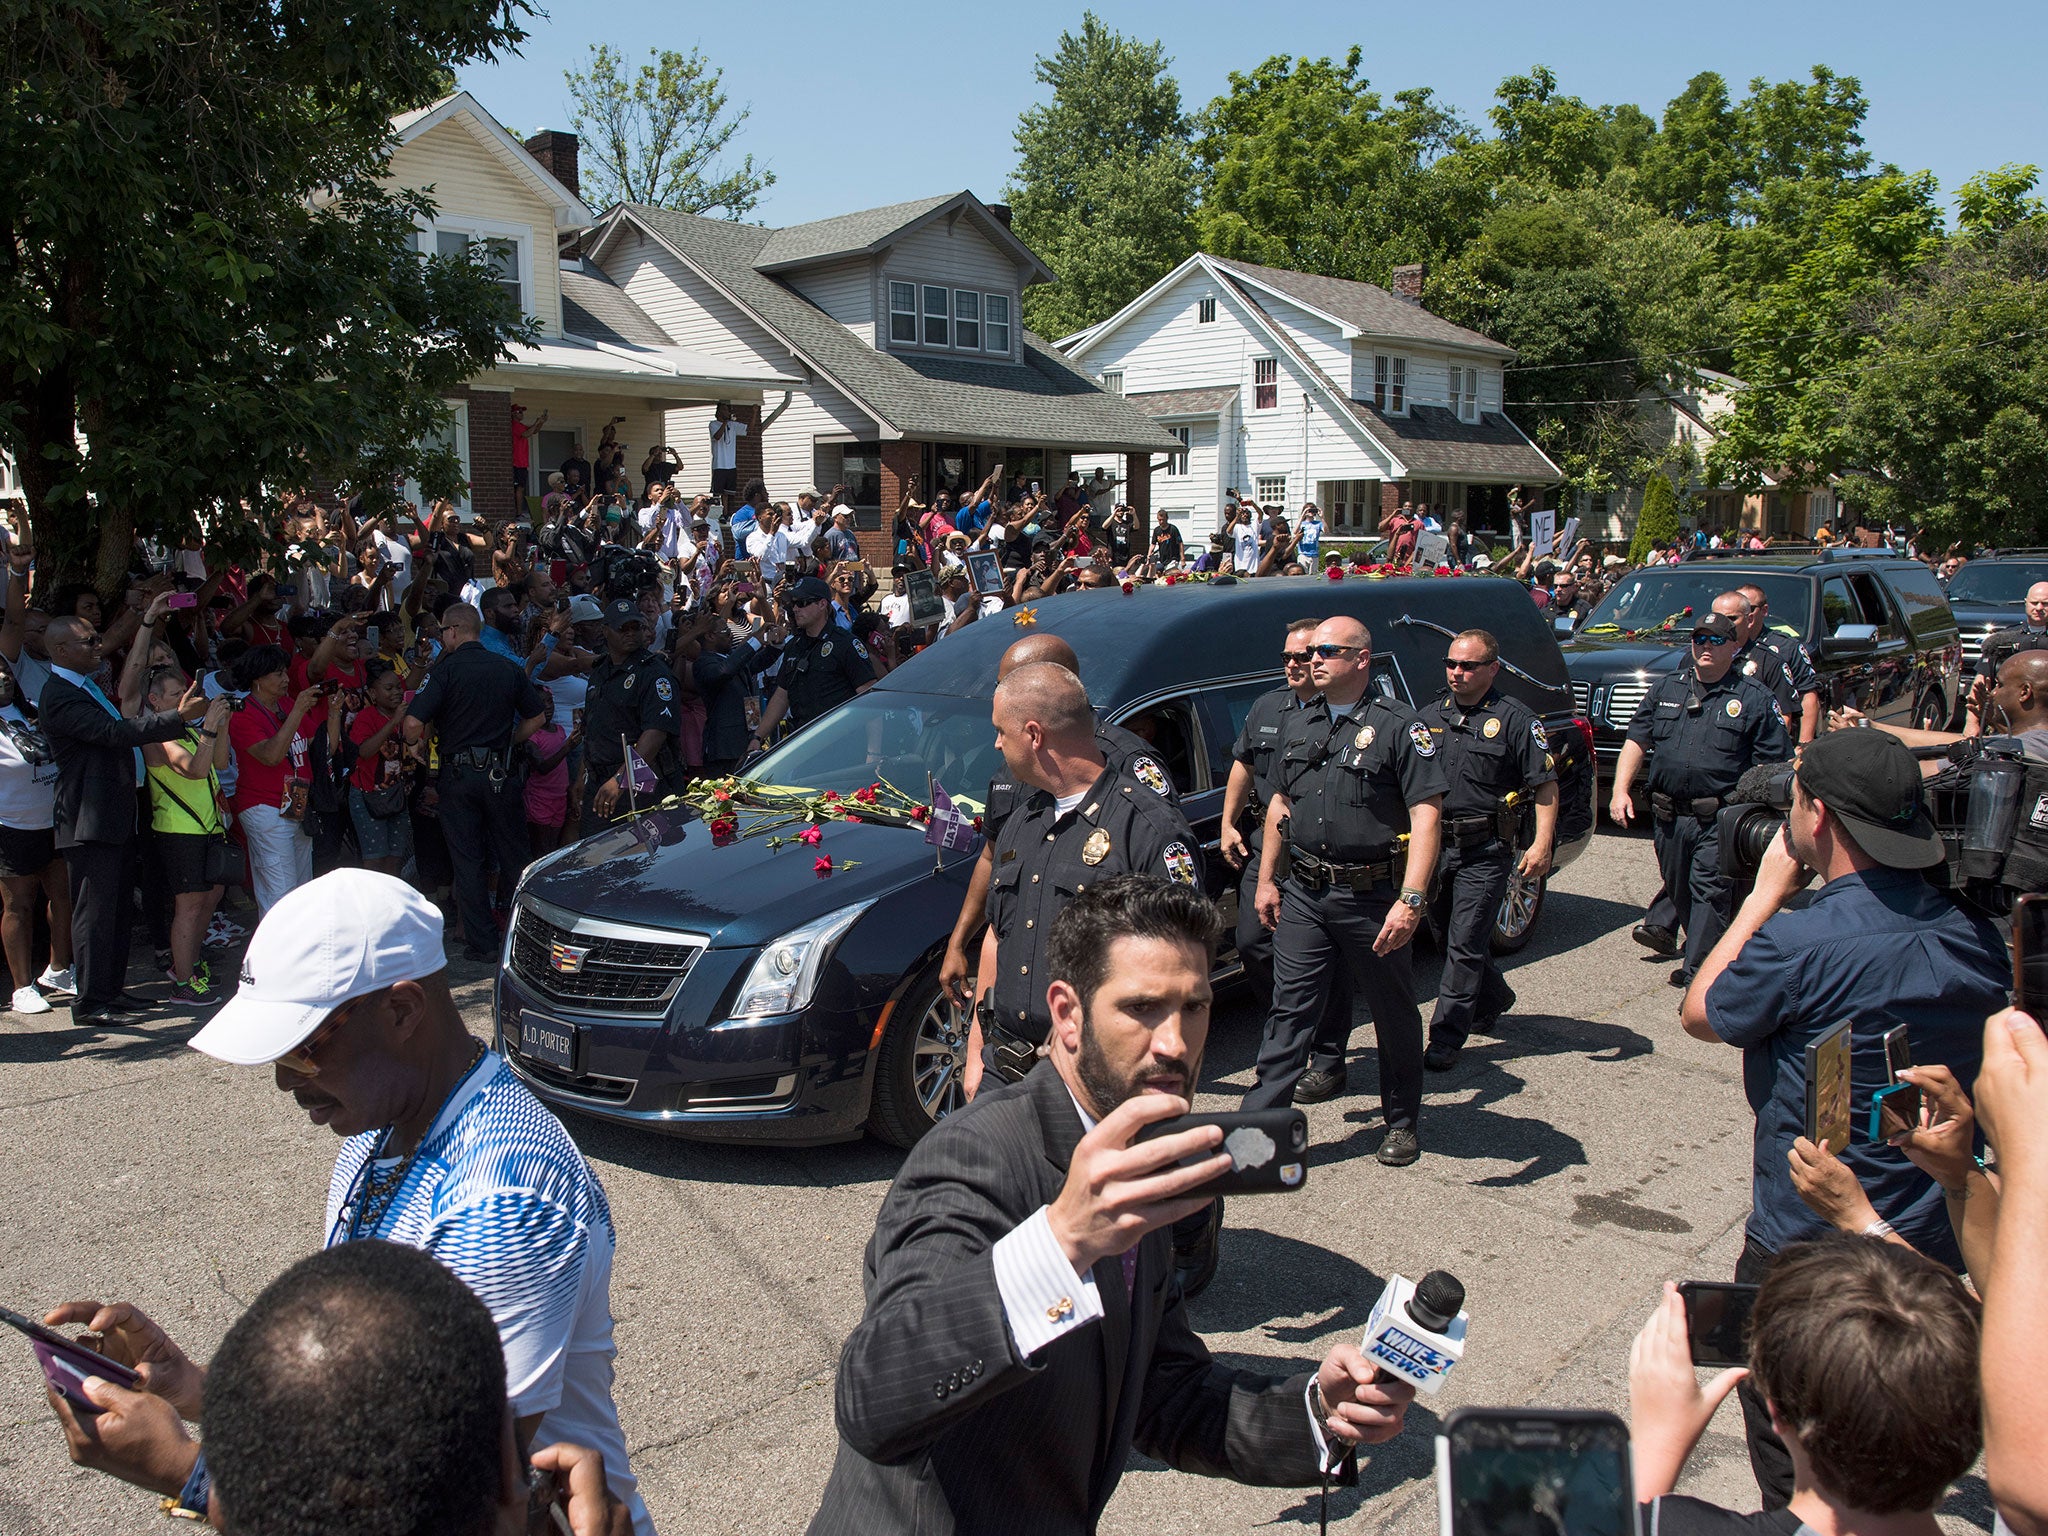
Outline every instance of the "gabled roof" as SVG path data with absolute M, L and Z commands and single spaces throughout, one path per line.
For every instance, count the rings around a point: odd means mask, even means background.
M 1053 279 L 1053 275 L 1030 249 L 971 192 L 963 191 L 895 204 L 773 230 L 754 264 L 763 272 L 779 272 L 828 260 L 876 253 L 937 218 L 970 216 L 982 233 L 1027 270 L 1022 286 Z
M 581 264 L 564 264 L 559 268 L 564 330 L 590 339 L 625 346 L 673 346 L 673 341 L 647 314 L 601 272 Z
M 620 228 L 633 225 L 673 253 L 876 421 L 885 436 L 1044 444 L 1049 447 L 1151 451 L 1178 447 L 1177 441 L 1119 397 L 1109 395 L 1036 337 L 1023 332 L 1022 366 L 937 355 L 898 354 L 876 349 L 758 264 L 777 231 L 641 205 L 623 205 L 610 211 L 587 248 L 598 261 Z
M 1516 351 L 1482 334 L 1457 326 L 1373 284 L 1272 268 L 1209 255 L 1206 261 L 1291 300 L 1365 336 L 1418 341 L 1512 357 Z
M 591 209 L 541 165 L 538 160 L 466 91 L 459 91 L 428 106 L 392 117 L 391 125 L 399 145 L 408 144 L 444 123 L 458 124 L 540 198 L 554 207 L 554 224 L 557 229 L 578 229 L 590 225 L 596 219 Z
M 1447 407 L 1412 405 L 1405 416 L 1388 416 L 1362 401 L 1353 404 L 1370 421 L 1372 433 L 1393 448 L 1408 469 L 1410 478 L 1434 478 L 1512 483 L 1546 484 L 1563 478 L 1556 465 L 1502 413 L 1482 413 L 1477 422 L 1465 422 Z

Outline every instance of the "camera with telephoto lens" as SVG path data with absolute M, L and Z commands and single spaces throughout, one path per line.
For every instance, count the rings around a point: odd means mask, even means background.
M 1794 763 L 1781 763 L 1755 766 L 1744 774 L 1719 814 L 1717 830 L 1720 841 L 1720 868 L 1726 878 L 1746 883 L 1752 880 L 1769 845 L 1786 823 L 1792 802 Z

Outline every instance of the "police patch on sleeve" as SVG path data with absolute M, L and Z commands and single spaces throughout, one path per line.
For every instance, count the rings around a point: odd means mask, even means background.
M 1531 731 L 1534 742 L 1539 750 L 1548 753 L 1550 744 L 1543 723 L 1539 720 L 1531 720 Z
M 1409 737 L 1418 755 L 1425 757 L 1433 757 L 1438 750 L 1433 736 L 1427 726 L 1418 721 L 1409 726 Z
M 1195 861 L 1192 851 L 1186 843 L 1176 840 L 1165 848 L 1163 858 L 1168 876 L 1172 881 L 1192 887 L 1198 884 Z
M 849 641 L 853 652 L 864 661 L 869 659 L 869 653 L 860 641 L 856 638 Z
M 1160 763 L 1150 756 L 1140 755 L 1131 759 L 1129 765 L 1131 773 L 1138 781 L 1162 797 L 1169 795 L 1168 781 Z
M 657 678 L 655 685 L 655 694 L 664 703 L 672 701 L 674 693 L 673 683 L 667 678 Z

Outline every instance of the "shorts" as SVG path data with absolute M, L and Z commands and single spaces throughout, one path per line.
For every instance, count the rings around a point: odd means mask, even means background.
M 413 842 L 410 810 L 389 818 L 379 818 L 370 813 L 362 789 L 351 783 L 349 791 L 349 803 L 360 855 L 363 859 L 392 858 L 403 860 L 411 854 Z
M 735 491 L 737 482 L 737 468 L 718 469 L 714 468 L 711 473 L 710 491 L 714 496 Z
M 54 828 L 30 829 L 26 830 L 0 826 L 0 878 L 29 878 L 40 876 L 58 856 L 54 841 Z
M 166 888 L 173 895 L 209 891 L 216 883 L 205 878 L 207 846 L 212 839 L 207 834 L 154 832 L 153 836 Z

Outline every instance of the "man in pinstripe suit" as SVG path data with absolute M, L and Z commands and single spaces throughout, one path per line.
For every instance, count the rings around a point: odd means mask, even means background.
M 1214 1126 L 1131 1145 L 1140 1128 L 1187 1112 L 1210 1020 L 1210 963 L 1221 917 L 1200 892 L 1153 877 L 1126 874 L 1084 892 L 1059 915 L 1053 928 L 1050 1055 L 1020 1082 L 981 1092 L 967 1110 L 946 1118 L 908 1157 L 884 1204 L 866 1256 L 866 1313 L 845 1346 L 835 1387 L 840 1449 L 811 1536 L 917 1533 L 1092 1533 L 1133 1448 L 1185 1470 L 1268 1486 L 1314 1485 L 1328 1461 L 1335 1481 L 1355 1481 L 1354 1447 L 1398 1434 L 1413 1389 L 1373 1382 L 1374 1369 L 1350 1343 L 1337 1345 L 1314 1375 L 1265 1379 L 1216 1364 L 1188 1324 L 1173 1269 L 1169 1224 L 1205 1203 L 1196 1190 L 1230 1165 Z

